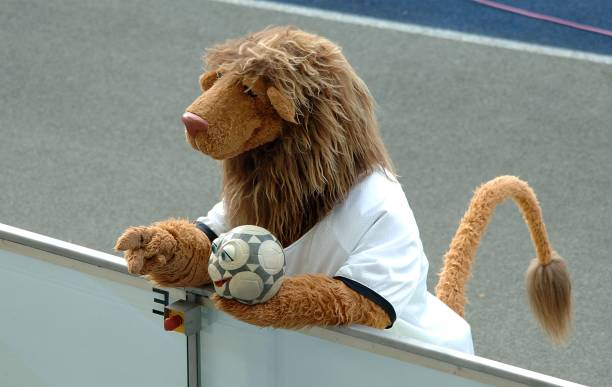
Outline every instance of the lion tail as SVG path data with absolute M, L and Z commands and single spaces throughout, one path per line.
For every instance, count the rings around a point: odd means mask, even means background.
M 476 191 L 445 256 L 444 264 L 436 290 L 436 296 L 460 315 L 464 316 L 464 307 L 467 302 L 465 295 L 465 288 L 480 240 L 497 205 L 510 197 L 521 210 L 524 219 L 528 226 L 537 256 L 532 262 L 526 273 L 526 282 L 531 309 L 543 328 L 556 343 L 563 342 L 569 333 L 571 322 L 571 284 L 565 261 L 552 250 L 549 242 L 540 207 L 534 192 L 527 183 L 514 176 L 500 176 L 482 185 Z

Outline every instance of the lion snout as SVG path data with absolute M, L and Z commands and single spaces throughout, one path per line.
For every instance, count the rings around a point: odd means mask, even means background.
M 208 130 L 209 125 L 208 121 L 193 113 L 189 112 L 185 112 L 182 116 L 181 119 L 187 131 L 192 138 L 195 138 L 198 133 Z

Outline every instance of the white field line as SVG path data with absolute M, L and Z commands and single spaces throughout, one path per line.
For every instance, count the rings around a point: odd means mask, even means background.
M 402 32 L 461 42 L 477 44 L 487 46 L 527 52 L 556 57 L 573 59 L 608 65 L 612 65 L 612 56 L 603 55 L 520 42 L 504 39 L 487 37 L 480 35 L 458 32 L 443 29 L 426 27 L 413 24 L 395 22 L 374 18 L 318 9 L 259 0 L 209 0 L 216 2 L 230 4 L 264 10 L 273 11 L 321 19 L 342 23 Z

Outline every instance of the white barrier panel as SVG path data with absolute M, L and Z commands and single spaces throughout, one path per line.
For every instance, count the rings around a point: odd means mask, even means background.
M 282 387 L 340 386 L 353 387 L 370 387 L 382 385 L 386 387 L 405 386 L 486 386 L 478 382 L 396 359 L 301 333 L 283 330 L 261 329 L 238 321 L 213 309 L 206 308 L 200 340 L 202 377 L 205 387 L 251 386 Z
M 187 339 L 182 334 L 164 332 L 161 316 L 152 313 L 154 294 L 145 280 L 128 275 L 124 260 L 117 257 L 0 224 L 0 291 L 3 296 L 0 325 L 0 387 L 138 386 L 273 387 L 332 386 L 336 387 L 385 386 L 579 386 L 569 382 L 493 361 L 409 340 L 399 341 L 380 331 L 364 327 L 338 328 L 317 328 L 301 331 L 262 329 L 238 321 L 210 307 L 208 289 L 170 290 L 170 299 L 184 298 L 204 304 L 201 331 Z
M 103 269 L 109 278 L 105 278 L 98 273 L 86 273 L 75 269 L 74 265 L 86 265 L 59 257 L 0 240 L 0 292 L 3 296 L 0 327 L 0 387 L 98 387 L 125 386 L 170 387 L 186 385 L 186 353 L 184 336 L 165 333 L 161 325 L 162 318 L 152 313 L 152 290 L 145 281 Z

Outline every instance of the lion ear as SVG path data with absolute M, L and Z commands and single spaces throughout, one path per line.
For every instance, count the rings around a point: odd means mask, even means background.
M 279 90 L 272 86 L 267 89 L 267 95 L 272 105 L 281 118 L 286 121 L 293 123 L 297 123 L 295 119 L 295 107 L 291 100 L 280 92 Z
M 208 71 L 200 76 L 199 79 L 200 86 L 203 92 L 204 91 L 209 90 L 218 78 L 218 74 L 214 71 Z

